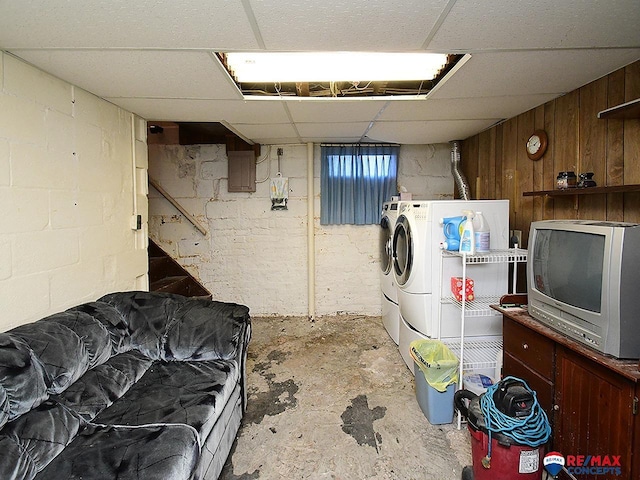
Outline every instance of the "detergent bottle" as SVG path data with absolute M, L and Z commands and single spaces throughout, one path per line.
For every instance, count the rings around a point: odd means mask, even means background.
M 482 214 L 482 212 L 477 211 L 474 218 L 473 222 L 474 226 L 475 242 L 475 248 L 476 252 L 481 253 L 479 252 L 486 253 L 490 251 L 490 229 L 488 223 Z
M 474 228 L 473 224 L 474 212 L 469 210 L 462 211 L 466 214 L 466 220 L 463 228 L 461 237 L 460 242 L 459 252 L 470 255 L 475 255 L 475 237 Z
M 451 217 L 441 218 L 439 223 L 442 226 L 444 235 L 446 240 L 441 243 L 441 248 L 452 251 L 458 251 L 460 244 L 460 238 L 465 220 L 465 216 L 457 216 L 455 217 Z

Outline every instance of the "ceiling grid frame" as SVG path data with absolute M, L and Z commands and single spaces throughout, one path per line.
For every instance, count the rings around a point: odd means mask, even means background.
M 248 0 L 141 0 L 135 3 L 119 0 L 86 0 L 62 6 L 43 0 L 4 2 L 0 8 L 0 49 L 146 119 L 162 121 L 223 122 L 244 139 L 260 144 L 332 141 L 344 126 L 344 138 L 367 141 L 420 144 L 441 143 L 472 136 L 505 118 L 511 118 L 640 59 L 640 11 L 635 0 L 621 0 L 613 4 L 591 0 L 539 0 L 535 3 L 456 0 L 398 0 L 391 5 L 385 0 L 322 1 L 300 0 L 273 3 Z M 426 51 L 439 53 L 472 54 L 472 58 L 434 91 L 425 96 L 408 99 L 391 99 L 384 109 L 375 103 L 329 99 L 321 106 L 312 100 L 277 100 L 272 103 L 244 99 L 220 66 L 212 62 L 211 51 L 284 50 Z M 359 128 L 359 136 L 349 136 Z

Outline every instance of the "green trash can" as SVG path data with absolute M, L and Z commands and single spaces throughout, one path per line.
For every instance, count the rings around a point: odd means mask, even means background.
M 438 340 L 425 339 L 413 341 L 410 345 L 410 354 L 414 360 L 415 386 L 416 398 L 421 409 L 428 421 L 433 425 L 448 424 L 453 422 L 454 414 L 454 396 L 458 380 L 458 374 L 459 360 L 444 343 Z

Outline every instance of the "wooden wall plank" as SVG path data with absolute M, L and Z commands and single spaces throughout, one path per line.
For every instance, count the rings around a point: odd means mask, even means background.
M 606 137 L 606 176 L 602 185 L 624 185 L 624 120 L 610 119 L 605 120 L 607 128 Z M 607 76 L 608 82 L 608 89 L 607 108 L 613 107 L 621 104 L 625 102 L 624 86 L 625 82 L 625 72 L 623 68 Z M 624 201 L 624 196 L 620 194 L 607 194 L 607 219 L 613 221 L 623 221 Z
M 547 154 L 541 159 L 532 163 L 533 170 L 532 175 L 532 187 L 534 191 L 545 190 L 545 185 L 544 181 L 545 177 L 545 162 Z M 533 214 L 532 221 L 538 220 L 542 220 L 544 216 L 544 197 L 531 197 L 533 202 L 532 212 Z M 534 110 L 534 129 L 537 130 L 539 129 L 546 130 L 545 123 L 545 109 L 544 105 L 541 105 Z
M 463 142 L 460 150 L 461 154 L 461 160 L 460 167 L 462 172 L 466 178 L 469 185 L 470 193 L 470 199 L 476 199 L 476 180 L 478 172 L 478 135 L 477 135 L 468 139 Z M 455 198 L 461 198 L 457 188 L 455 189 Z
M 495 199 L 502 199 L 506 198 L 503 191 L 503 177 L 502 173 L 504 169 L 503 164 L 503 136 L 504 128 L 502 123 L 495 128 L 496 133 L 495 146 L 495 167 L 496 171 L 495 178 Z
M 466 173 L 467 180 L 470 186 L 470 190 L 471 194 L 470 199 L 480 199 L 481 192 L 479 192 L 479 186 L 478 181 L 480 168 L 479 163 L 479 135 L 476 135 L 472 141 L 468 143 L 468 152 L 467 154 L 469 158 L 463 157 L 462 161 L 463 165 L 468 162 Z
M 495 189 L 490 187 L 490 183 L 494 183 L 494 177 L 491 177 L 491 165 L 495 165 L 495 161 L 491 157 L 492 146 L 491 145 L 491 135 L 490 130 L 486 130 L 478 135 L 478 175 L 479 181 L 475 184 L 479 187 L 476 193 L 476 199 L 488 199 L 492 198 L 491 194 Z
M 556 188 L 557 183 L 556 179 L 557 175 L 557 171 L 555 167 L 555 118 L 556 102 L 552 101 L 544 104 L 544 127 L 549 137 L 549 145 L 546 154 L 542 157 L 544 174 L 543 179 L 543 190 L 551 190 Z M 543 219 L 551 219 L 555 218 L 555 200 L 551 197 L 544 197 L 543 214 Z
M 498 176 L 496 175 L 497 171 L 496 164 L 496 140 L 497 138 L 496 129 L 488 129 L 489 141 L 489 155 L 488 162 L 487 175 L 489 180 L 488 185 L 487 198 L 492 199 L 496 198 L 496 179 Z
M 535 129 L 535 111 L 531 110 L 521 115 L 517 118 L 517 125 L 518 131 L 517 135 L 516 166 L 516 170 L 517 190 L 515 196 L 516 207 L 515 228 L 519 230 L 525 230 L 533 219 L 533 197 L 523 197 L 520 192 L 533 190 L 534 185 L 533 180 L 533 172 L 535 163 L 530 160 L 527 154 L 525 146 L 528 139 Z
M 579 166 L 578 151 L 579 125 L 578 119 L 579 109 L 579 92 L 576 90 L 556 99 L 555 128 L 553 140 L 555 146 L 554 159 L 555 171 L 577 171 Z M 556 198 L 554 204 L 554 218 L 559 219 L 570 219 L 578 217 L 575 207 L 575 199 L 571 196 Z
M 603 182 L 606 176 L 606 163 L 602 160 L 606 159 L 606 141 L 607 123 L 597 118 L 597 113 L 607 107 L 607 91 L 608 81 L 606 76 L 579 89 L 579 125 L 578 160 L 579 166 L 576 174 L 584 172 L 593 172 L 596 182 Z M 604 220 L 606 219 L 606 197 L 601 195 L 587 195 L 578 197 L 578 218 Z
M 624 180 L 626 184 L 633 184 L 640 183 L 640 119 L 624 119 Z M 625 101 L 629 101 L 640 97 L 640 61 L 630 65 L 625 68 Z M 640 192 L 634 192 L 625 194 L 624 203 L 624 220 L 631 222 L 640 222 Z
M 509 200 L 510 216 L 510 229 L 517 228 L 516 218 L 517 198 L 520 193 L 517 188 L 516 168 L 517 168 L 516 160 L 517 156 L 518 137 L 517 132 L 517 117 L 506 121 L 503 125 L 502 160 L 502 198 Z

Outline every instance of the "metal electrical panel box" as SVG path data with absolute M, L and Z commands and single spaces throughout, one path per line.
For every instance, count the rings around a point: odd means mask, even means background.
M 256 192 L 256 172 L 255 153 L 252 151 L 227 151 L 228 161 L 228 192 Z

